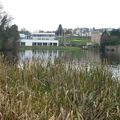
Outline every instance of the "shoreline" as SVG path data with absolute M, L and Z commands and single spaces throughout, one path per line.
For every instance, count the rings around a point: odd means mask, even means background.
M 82 48 L 78 47 L 74 47 L 62 46 L 54 47 L 56 46 L 51 47 L 53 46 L 20 46 L 19 50 L 38 50 L 42 49 L 49 50 L 80 50 Z

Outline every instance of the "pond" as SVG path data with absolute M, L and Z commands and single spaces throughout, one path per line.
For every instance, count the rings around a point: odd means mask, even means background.
M 60 58 L 66 61 L 66 60 L 69 61 L 73 60 L 80 61 L 81 63 L 85 62 L 86 63 L 93 63 L 95 62 L 100 63 L 104 64 L 103 63 L 107 62 L 107 64 L 112 65 L 116 65 L 116 66 L 120 64 L 120 54 L 113 53 L 103 54 L 98 51 L 100 50 L 23 50 L 25 51 L 20 51 L 18 54 L 19 60 L 21 61 L 25 61 L 29 59 L 30 60 L 39 58 L 44 60 L 46 61 L 51 60 L 53 63 L 56 58 Z
M 54 63 L 55 59 L 59 58 L 60 59 L 64 62 L 71 62 L 72 60 L 73 65 L 78 64 L 76 63 L 85 64 L 103 64 L 107 66 L 109 68 L 110 68 L 113 74 L 113 76 L 116 76 L 120 78 L 120 54 L 116 53 L 109 53 L 103 54 L 98 51 L 100 50 L 23 50 L 25 51 L 20 51 L 18 54 L 19 63 L 21 64 L 27 60 L 33 60 L 38 59 L 36 60 L 41 60 L 46 63 L 49 61 L 52 61 L 50 62 Z

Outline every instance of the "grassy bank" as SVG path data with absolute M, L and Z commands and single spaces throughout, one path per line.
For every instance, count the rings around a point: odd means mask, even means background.
M 75 40 L 66 40 L 66 42 L 71 44 L 80 46 L 84 45 L 88 44 L 86 43 L 91 41 L 87 39 L 81 40 L 73 39 Z
M 18 49 L 23 50 L 42 50 L 40 49 L 45 50 L 80 50 L 80 48 L 78 47 L 73 47 L 61 46 L 57 46 L 59 47 L 55 46 L 51 47 L 53 46 L 22 46 Z
M 11 65 L 6 63 L 1 56 L 0 59 L 0 119 L 3 120 L 27 120 L 25 119 L 32 120 L 76 120 L 74 119 L 81 120 L 120 120 L 120 83 L 112 77 L 111 73 L 103 67 L 99 66 L 88 68 L 83 69 L 79 66 L 74 68 L 72 65 L 61 61 L 57 59 L 54 65 L 49 62 L 45 67 L 42 61 L 35 61 L 25 63 L 23 68 L 19 68 L 15 65 Z

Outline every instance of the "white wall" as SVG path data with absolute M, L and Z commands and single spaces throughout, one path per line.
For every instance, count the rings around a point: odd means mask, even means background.
M 57 47 L 59 44 L 58 40 L 39 40 L 27 39 L 21 39 L 20 42 L 25 42 L 25 46 L 32 46 L 33 41 L 34 42 L 39 43 L 47 43 L 48 44 L 53 43 L 57 43 Z

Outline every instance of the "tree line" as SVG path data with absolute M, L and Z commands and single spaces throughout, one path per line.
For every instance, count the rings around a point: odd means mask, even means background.
M 0 50 L 15 50 L 17 48 L 18 44 L 19 35 L 18 26 L 14 24 L 15 25 L 10 25 L 10 24 L 12 20 L 12 19 L 4 10 L 3 12 L 3 8 L 0 4 Z

